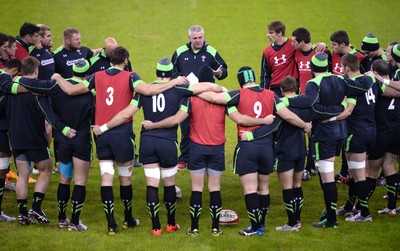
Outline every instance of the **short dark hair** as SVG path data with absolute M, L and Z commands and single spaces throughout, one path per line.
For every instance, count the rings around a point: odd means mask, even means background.
M 359 70 L 360 66 L 360 62 L 357 56 L 354 54 L 347 53 L 341 57 L 341 61 L 344 67 L 345 66 L 346 66 L 350 68 L 352 72 Z
M 330 40 L 339 44 L 344 43 L 347 47 L 350 43 L 350 39 L 346 31 L 342 30 L 340 30 L 335 32 L 330 36 Z
M 4 68 L 12 69 L 17 68 L 19 73 L 20 71 L 21 73 L 21 61 L 17 59 L 12 59 L 4 63 Z
M 9 45 L 7 46 L 11 48 L 13 43 L 17 42 L 16 41 L 15 37 L 14 37 L 10 35 L 9 34 L 8 39 Z
M 120 46 L 117 47 L 111 51 L 110 59 L 111 63 L 115 65 L 120 64 L 122 64 L 125 60 L 129 58 L 129 52 L 124 47 Z
M 20 37 L 25 37 L 27 35 L 33 35 L 34 33 L 38 33 L 40 30 L 40 28 L 36 25 L 32 23 L 25 22 L 21 27 L 20 30 Z
M 297 93 L 298 91 L 297 82 L 296 84 L 296 79 L 291 76 L 285 76 L 280 82 L 279 87 L 281 88 L 282 92 L 293 92 Z
M 311 36 L 309 31 L 305 28 L 302 27 L 297 29 L 292 32 L 292 36 L 295 37 L 297 42 L 300 43 L 302 41 L 304 41 L 306 43 L 310 43 L 311 41 Z
M 1 47 L 4 43 L 8 42 L 8 35 L 1 33 L 0 34 L 0 45 Z
M 282 33 L 283 36 L 285 36 L 285 24 L 282 22 L 278 20 L 276 20 L 274 21 L 269 24 L 268 25 L 268 30 L 272 30 L 276 32 L 277 33 Z
M 390 70 L 389 65 L 387 62 L 382 59 L 378 59 L 373 62 L 371 66 L 371 69 L 376 72 L 380 75 L 382 76 L 386 76 L 390 74 Z
M 66 28 L 63 32 L 63 36 L 64 40 L 67 39 L 71 38 L 72 35 L 78 33 L 80 33 L 78 29 L 77 28 L 69 27 L 71 28 Z
M 40 63 L 35 57 L 29 56 L 22 60 L 21 65 L 21 71 L 23 75 L 30 75 L 34 73 L 39 67 Z

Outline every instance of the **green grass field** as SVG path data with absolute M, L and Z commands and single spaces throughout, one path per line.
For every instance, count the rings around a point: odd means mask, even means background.
M 105 38 L 111 36 L 130 51 L 133 68 L 147 83 L 155 78 L 155 63 L 164 56 L 171 57 L 175 49 L 187 42 L 187 29 L 197 23 L 204 27 L 206 40 L 219 51 L 228 64 L 229 77 L 219 83 L 230 89 L 237 89 L 236 72 L 243 65 L 252 66 L 259 77 L 262 51 L 269 42 L 266 36 L 266 25 L 277 18 L 286 23 L 286 34 L 289 38 L 294 29 L 303 26 L 310 30 L 314 42 L 323 41 L 330 47 L 329 37 L 335 30 L 344 29 L 349 33 L 352 44 L 358 48 L 365 34 L 372 32 L 377 36 L 383 49 L 391 41 L 399 39 L 400 24 L 398 13 L 400 1 L 287 1 L 226 1 L 195 0 L 159 1 L 110 1 L 44 0 L 35 2 L 22 0 L 1 2 L 0 32 L 17 35 L 22 22 L 45 23 L 51 27 L 55 49 L 61 44 L 63 28 L 76 26 L 81 32 L 83 45 L 93 48 L 101 47 Z M 58 229 L 56 195 L 59 174 L 54 175 L 42 206 L 51 221 L 50 225 L 21 227 L 16 223 L 0 223 L 0 250 L 126 250 L 130 249 L 141 250 L 264 250 L 268 249 L 277 250 L 398 250 L 400 216 L 380 216 L 376 210 L 384 208 L 386 201 L 381 197 L 386 193 L 382 187 L 378 187 L 370 203 L 370 207 L 375 222 L 362 224 L 345 222 L 343 218 L 339 218 L 339 228 L 324 230 L 311 228 L 310 224 L 317 219 L 323 207 L 323 197 L 316 177 L 304 183 L 305 200 L 302 217 L 303 228 L 297 233 L 277 232 L 274 227 L 286 223 L 286 213 L 283 206 L 280 187 L 275 173 L 271 178 L 271 205 L 267 223 L 268 232 L 262 237 L 241 237 L 237 232 L 249 225 L 240 183 L 238 177 L 232 174 L 232 156 L 236 141 L 236 129 L 234 123 L 227 121 L 226 170 L 224 174 L 222 187 L 223 207 L 235 210 L 242 217 L 238 225 L 222 228 L 224 235 L 214 238 L 209 231 L 210 221 L 208 210 L 208 192 L 203 195 L 203 213 L 200 222 L 200 236 L 188 237 L 184 232 L 190 225 L 189 205 L 190 185 L 188 170 L 180 171 L 177 176 L 177 183 L 183 191 L 183 199 L 178 202 L 177 221 L 183 230 L 173 234 L 164 234 L 157 238 L 151 236 L 151 223 L 145 203 L 145 181 L 142 168 L 134 170 L 134 216 L 141 220 L 141 225 L 136 228 L 123 231 L 113 237 L 106 236 L 107 225 L 100 199 L 100 175 L 97 159 L 93 162 L 89 177 L 86 200 L 81 219 L 89 228 L 87 232 L 73 233 Z M 3 201 L 3 212 L 16 216 L 18 211 L 14 192 L 6 192 Z M 122 223 L 123 219 L 122 205 L 119 199 L 119 188 L 117 181 L 114 186 L 117 222 Z M 339 206 L 345 203 L 347 189 L 345 185 L 339 185 Z M 140 112 L 135 118 L 135 132 L 139 134 L 142 117 Z M 163 207 L 160 212 L 162 225 L 166 224 L 166 213 Z M 30 197 L 34 186 L 30 185 Z

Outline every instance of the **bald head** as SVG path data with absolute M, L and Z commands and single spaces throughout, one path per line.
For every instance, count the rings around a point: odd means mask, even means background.
M 109 37 L 105 39 L 104 46 L 104 50 L 107 57 L 110 57 L 111 53 L 112 50 L 115 49 L 118 45 L 116 40 L 112 37 Z

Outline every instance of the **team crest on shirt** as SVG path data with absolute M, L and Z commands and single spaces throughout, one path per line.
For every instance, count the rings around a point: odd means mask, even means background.
M 334 72 L 338 72 L 342 74 L 343 72 L 342 67 L 338 65 L 340 64 L 338 63 L 336 63 L 334 68 Z
M 205 62 L 206 56 L 204 55 L 201 56 L 202 62 Z
M 278 58 L 276 55 L 274 58 L 276 67 L 278 65 L 279 65 L 283 64 L 287 61 L 286 56 L 285 54 L 282 54 L 282 57 Z
M 307 61 L 306 63 L 302 61 L 300 61 L 299 64 L 299 70 L 302 71 L 306 71 L 310 69 L 310 61 Z

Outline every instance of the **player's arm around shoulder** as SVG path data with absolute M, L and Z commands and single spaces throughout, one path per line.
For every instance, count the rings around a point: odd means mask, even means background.
M 82 83 L 75 84 L 75 85 L 65 80 L 60 74 L 56 73 L 54 73 L 51 79 L 57 81 L 58 84 L 62 90 L 64 92 L 69 95 L 78 95 L 86 93 L 90 91 L 83 81 Z

